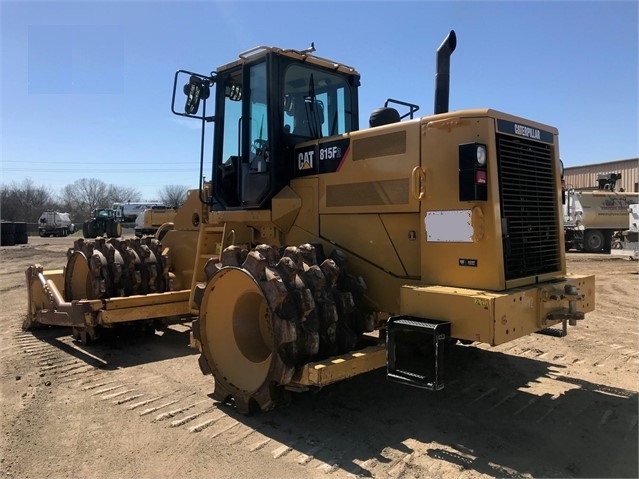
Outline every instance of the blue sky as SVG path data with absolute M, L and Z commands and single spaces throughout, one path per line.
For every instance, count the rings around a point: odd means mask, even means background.
M 303 49 L 315 42 L 317 55 L 356 67 L 362 76 L 360 91 L 360 123 L 365 126 L 369 113 L 389 97 L 419 104 L 421 116 L 433 113 L 435 50 L 451 28 L 457 32 L 458 44 L 451 60 L 450 110 L 489 107 L 555 126 L 560 130 L 560 155 L 567 166 L 638 157 L 638 1 L 549 2 L 389 1 L 221 1 L 170 2 L 166 1 L 1 1 L 0 184 L 20 183 L 27 177 L 38 186 L 46 186 L 55 194 L 78 178 L 99 178 L 109 184 L 137 187 L 144 199 L 157 199 L 159 189 L 168 183 L 196 187 L 199 173 L 199 124 L 172 115 L 170 105 L 174 72 L 179 68 L 206 73 L 237 58 L 237 54 L 258 45 Z

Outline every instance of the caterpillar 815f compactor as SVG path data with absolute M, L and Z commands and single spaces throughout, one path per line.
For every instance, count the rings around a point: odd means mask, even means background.
M 457 44 L 452 31 L 438 49 L 434 115 L 415 118 L 418 105 L 391 99 L 371 115 L 369 128 L 361 128 L 358 113 L 359 74 L 354 68 L 313 55 L 314 47 L 300 51 L 261 46 L 240 54 L 238 59 L 204 75 L 178 70 L 174 80 L 173 113 L 201 120 L 200 186 L 193 190 L 160 241 L 152 237 L 75 242 L 64 270 L 45 272 L 37 264 L 28 269 L 29 307 L 25 328 L 37 324 L 68 324 L 80 338 L 92 338 L 100 328 L 177 316 L 193 317 L 192 344 L 201 349 L 200 367 L 215 378 L 214 398 L 234 402 L 238 410 L 271 409 L 287 394 L 325 385 L 383 366 L 389 379 L 428 389 L 442 389 L 444 345 L 456 341 L 499 344 L 550 328 L 560 334 L 595 307 L 594 277 L 567 275 L 563 242 L 560 166 L 556 128 L 489 109 L 448 111 L 450 56 Z M 204 169 L 205 126 L 213 122 L 212 172 Z

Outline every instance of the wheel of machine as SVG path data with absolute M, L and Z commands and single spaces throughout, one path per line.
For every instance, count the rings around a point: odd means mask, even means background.
M 121 236 L 121 225 L 120 223 L 115 221 L 116 220 L 108 220 L 105 225 L 105 233 L 107 237 L 112 238 L 116 238 L 120 236 Z
M 603 251 L 605 244 L 605 240 L 604 235 L 601 231 L 597 230 L 589 230 L 585 232 L 584 239 L 584 250 L 589 253 L 597 253 Z
M 200 311 L 203 353 L 215 377 L 215 398 L 224 402 L 232 396 L 240 412 L 251 412 L 253 400 L 263 409 L 267 410 L 273 407 L 274 398 L 271 393 L 271 382 L 280 383 L 285 382 L 292 370 L 284 364 L 280 356 L 274 351 L 273 322 L 272 313 L 264 293 L 258 282 L 248 271 L 238 268 L 224 268 L 215 275 L 207 285 Z
M 85 238 L 93 238 L 92 233 L 91 222 L 89 221 L 85 221 L 82 226 L 83 236 Z
M 204 371 L 210 369 L 215 379 L 214 399 L 224 402 L 232 400 L 241 413 L 249 413 L 255 406 L 268 411 L 287 398 L 283 387 L 290 382 L 297 367 L 312 361 L 357 349 L 361 333 L 374 330 L 374 317 L 360 308 L 356 299 L 365 288 L 364 280 L 345 274 L 345 256 L 341 252 L 325 259 L 310 244 L 282 249 L 261 245 L 248 252 L 235 246 L 224 249 L 221 256 L 221 264 L 216 265 L 204 290 L 199 310 L 198 332 L 203 356 L 200 363 Z
M 90 238 L 97 238 L 98 236 L 102 236 L 104 233 L 104 224 L 97 220 L 92 220 L 89 224 L 89 228 Z
M 115 286 L 113 280 L 113 270 L 105 253 L 108 249 L 104 239 L 99 239 L 94 242 L 82 239 L 74 242 L 74 248 L 69 250 L 67 264 L 64 270 L 64 296 L 66 301 L 86 299 L 91 300 L 112 297 Z
M 74 251 L 68 259 L 64 272 L 64 289 L 65 299 L 68 301 L 84 299 L 96 299 L 96 295 L 93 292 L 91 281 L 91 273 L 88 260 L 85 254 L 81 251 Z
M 162 255 L 162 244 L 151 237 L 142 241 L 138 239 L 124 240 L 119 238 L 88 240 L 82 239 L 74 240 L 74 246 L 67 253 L 68 260 L 64 272 L 64 295 L 66 301 L 85 299 L 91 300 L 114 297 L 167 292 L 171 284 L 165 259 Z

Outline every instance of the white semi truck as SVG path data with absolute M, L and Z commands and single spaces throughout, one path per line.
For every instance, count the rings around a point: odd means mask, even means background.
M 75 226 L 72 222 L 68 213 L 47 210 L 41 214 L 38 221 L 38 228 L 39 236 L 43 237 L 50 236 L 66 237 L 68 234 L 72 234 L 75 230 Z
M 139 215 L 143 213 L 145 209 L 156 207 L 166 207 L 162 202 L 128 202 L 126 203 L 113 203 L 112 208 L 115 212 L 115 216 L 123 223 L 134 223 Z
M 591 253 L 610 252 L 612 240 L 614 233 L 628 228 L 628 210 L 631 205 L 639 203 L 639 194 L 615 190 L 616 182 L 621 178 L 621 174 L 614 173 L 605 175 L 598 175 L 598 187 L 581 189 L 567 188 L 564 208 L 564 222 L 565 244 L 566 251 L 573 249 Z

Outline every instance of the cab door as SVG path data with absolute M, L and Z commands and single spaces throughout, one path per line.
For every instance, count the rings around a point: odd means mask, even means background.
M 257 208 L 263 205 L 268 199 L 271 187 L 271 144 L 270 123 L 268 102 L 267 59 L 263 57 L 259 60 L 236 67 L 218 74 L 218 96 L 217 101 L 213 175 L 216 186 L 216 196 L 225 208 Z
M 244 90 L 243 114 L 240 122 L 242 130 L 240 177 L 240 202 L 242 207 L 254 208 L 259 207 L 268 199 L 271 187 L 271 152 L 272 144 L 270 140 L 270 115 L 268 97 L 268 63 L 266 58 L 245 66 L 244 76 L 247 81 Z

